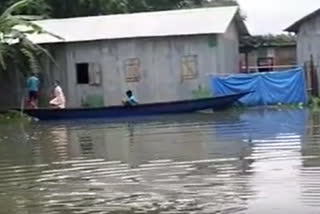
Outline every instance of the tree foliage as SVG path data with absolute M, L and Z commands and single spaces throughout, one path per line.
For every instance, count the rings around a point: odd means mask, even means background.
M 185 8 L 221 6 L 238 5 L 236 0 L 34 0 L 29 5 L 16 11 L 18 14 L 36 15 L 40 15 L 44 17 L 59 18 L 75 17 L 82 16 L 101 15 L 125 13 L 165 10 Z M 2 0 L 4 3 L 0 7 L 0 11 L 3 11 L 5 7 L 19 0 Z
M 29 34 L 45 33 L 40 27 L 27 20 L 25 16 L 17 16 L 13 15 L 16 11 L 24 7 L 29 4 L 33 0 L 24 0 L 17 2 L 9 7 L 0 14 L 0 70 L 6 70 L 8 62 L 12 63 L 23 64 L 26 60 L 29 68 L 35 72 L 39 71 L 39 64 L 37 58 L 38 55 L 44 53 L 49 56 L 48 52 L 40 46 L 31 42 L 27 37 L 28 33 Z
M 277 47 L 275 46 L 295 45 L 296 43 L 296 37 L 295 35 L 287 34 L 274 35 L 268 34 L 270 35 L 265 35 L 249 36 L 241 39 L 241 42 L 240 47 L 242 52 L 246 52 L 259 47 L 265 47 L 269 46 Z

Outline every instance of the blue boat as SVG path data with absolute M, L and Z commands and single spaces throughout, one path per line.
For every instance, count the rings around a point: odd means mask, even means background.
M 97 108 L 80 108 L 58 109 L 25 109 L 24 113 L 32 117 L 37 118 L 40 120 L 64 120 L 87 119 L 92 119 L 99 118 L 110 119 L 121 118 L 160 115 L 173 114 L 190 113 L 209 109 L 216 110 L 222 110 L 232 106 L 234 103 L 244 96 L 251 92 L 244 92 L 246 93 L 231 94 L 231 95 L 202 99 L 167 102 L 148 104 L 143 104 L 135 106 L 116 106 Z

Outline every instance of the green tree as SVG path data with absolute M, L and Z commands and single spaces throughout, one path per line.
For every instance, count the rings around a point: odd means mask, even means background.
M 49 56 L 51 55 L 48 52 L 40 46 L 31 42 L 27 37 L 28 34 L 46 33 L 38 26 L 27 20 L 27 16 L 17 16 L 13 15 L 15 11 L 20 9 L 29 4 L 33 0 L 22 0 L 12 5 L 3 12 L 0 16 L 0 70 L 6 70 L 7 68 L 8 62 L 12 63 L 13 62 L 20 65 L 26 65 L 32 70 L 36 72 L 39 71 L 39 64 L 37 59 L 38 55 L 45 53 Z M 26 64 L 23 62 L 27 62 Z
M 46 0 L 32 0 L 34 1 L 29 1 L 28 3 L 23 5 L 23 6 L 15 8 L 16 9 L 12 12 L 15 14 L 34 15 L 39 15 L 46 17 L 50 14 L 51 10 L 51 8 L 49 4 L 47 4 Z M 22 0 L 1 0 L 0 9 L 0 13 L 4 12 L 6 9 L 12 5 Z
M 239 3 L 235 0 L 210 0 L 208 1 L 201 1 L 201 4 L 204 6 L 239 6 Z
M 29 5 L 16 11 L 19 14 L 36 15 L 40 15 L 44 17 L 59 18 L 76 17 L 81 16 L 104 15 L 111 14 L 128 13 L 148 11 L 154 11 L 176 9 L 184 8 L 205 7 L 232 5 L 238 5 L 236 0 L 166 0 L 34 0 Z M 1 0 L 4 2 L 0 7 L 0 11 L 3 11 L 6 5 L 19 1 L 17 0 Z
M 296 43 L 296 39 L 297 39 L 295 35 L 288 34 L 284 34 L 274 35 L 268 34 L 270 35 L 264 35 L 248 36 L 241 39 L 240 44 L 240 51 L 243 52 L 249 52 L 260 47 L 271 46 L 278 46 L 291 45 L 295 45 Z
M 173 9 L 180 8 L 187 5 L 187 1 L 183 0 L 75 0 L 71 1 L 61 0 L 46 0 L 47 5 L 51 6 L 51 11 L 50 16 L 56 18 L 75 17 L 79 16 L 102 15 L 123 13 L 127 13 L 149 11 L 153 11 Z

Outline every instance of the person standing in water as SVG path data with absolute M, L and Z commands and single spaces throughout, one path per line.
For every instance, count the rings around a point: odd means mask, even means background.
M 124 101 L 123 102 L 124 105 L 129 106 L 135 106 L 139 104 L 138 100 L 137 100 L 133 94 L 134 93 L 130 90 L 129 89 L 126 93 L 127 97 L 128 98 Z
M 55 108 L 64 109 L 66 104 L 66 100 L 62 89 L 58 80 L 56 80 L 54 86 L 54 93 L 53 91 L 54 98 L 49 102 L 51 106 Z
M 27 80 L 28 97 L 28 104 L 29 104 L 31 108 L 35 109 L 38 108 L 38 104 L 39 88 L 40 82 L 38 78 L 37 78 L 35 73 L 32 73 L 30 77 Z

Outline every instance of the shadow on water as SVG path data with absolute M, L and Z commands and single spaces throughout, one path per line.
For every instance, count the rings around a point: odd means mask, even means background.
M 231 213 L 316 213 L 320 211 L 319 201 L 320 181 L 320 162 L 318 137 L 320 133 L 320 117 L 305 110 L 270 110 L 252 110 L 240 113 L 230 111 L 213 114 L 196 114 L 167 117 L 156 117 L 127 121 L 107 121 L 103 120 L 39 123 L 24 127 L 0 127 L 0 213 L 72 213 Z

